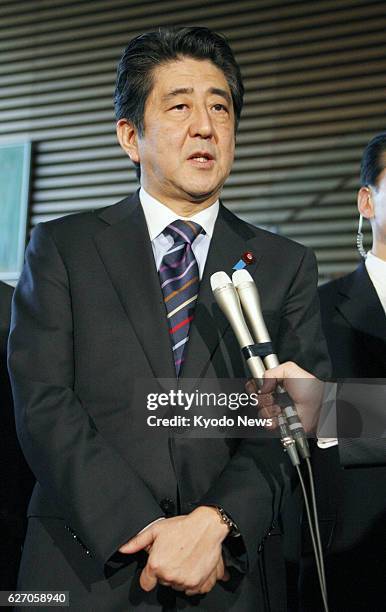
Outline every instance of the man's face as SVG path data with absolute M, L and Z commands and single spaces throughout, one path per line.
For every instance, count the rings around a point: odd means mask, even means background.
M 386 168 L 378 177 L 376 189 L 371 189 L 374 206 L 374 217 L 371 219 L 372 223 L 374 237 L 383 244 L 386 245 Z
M 158 67 L 153 74 L 154 86 L 146 102 L 144 117 L 144 133 L 136 138 L 136 153 L 141 166 L 141 184 L 153 196 L 168 205 L 189 202 L 200 204 L 199 208 L 204 208 L 216 200 L 225 181 L 230 172 L 234 156 L 235 138 L 235 119 L 230 89 L 222 71 L 209 61 L 184 58 Z

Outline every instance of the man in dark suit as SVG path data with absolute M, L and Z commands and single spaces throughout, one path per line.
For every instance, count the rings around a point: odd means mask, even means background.
M 386 597 L 386 444 L 384 439 L 345 438 L 344 431 L 339 439 L 319 443 L 314 458 L 320 519 L 322 524 L 326 557 L 326 570 L 331 612 L 370 610 L 374 612 L 384 610 Z M 385 378 L 386 370 L 386 132 L 371 140 L 364 152 L 361 167 L 361 185 L 358 195 L 358 212 L 371 222 L 373 241 L 371 251 L 354 272 L 320 287 L 322 322 L 336 378 Z M 310 567 L 305 569 L 303 577 L 303 610 L 320 609 L 315 602 L 315 575 Z M 369 387 L 368 397 L 381 392 Z M 349 419 L 354 420 L 355 416 L 352 412 Z M 338 428 L 340 419 L 338 410 Z
M 0 590 L 10 590 L 16 588 L 17 575 L 21 554 L 21 547 L 25 536 L 26 524 L 26 511 L 33 484 L 32 475 L 24 459 L 17 439 L 15 425 L 12 397 L 6 362 L 6 352 L 11 312 L 11 303 L 13 288 L 0 281 L 0 430 L 1 434 L 0 447 Z
M 233 162 L 236 129 L 242 106 L 243 88 L 239 70 L 225 39 L 204 28 L 163 29 L 137 37 L 127 46 L 118 68 L 116 96 L 117 131 L 120 144 L 140 170 L 141 191 L 111 207 L 39 225 L 33 232 L 14 302 L 9 359 L 19 436 L 25 453 L 38 481 L 29 508 L 29 523 L 18 586 L 23 589 L 69 589 L 71 610 L 172 610 L 193 606 L 198 610 L 249 612 L 269 607 L 265 585 L 264 545 L 276 519 L 292 472 L 277 440 L 268 442 L 231 438 L 195 439 L 166 428 L 138 432 L 137 424 L 145 408 L 137 400 L 156 379 L 186 380 L 246 377 L 247 372 L 231 329 L 216 305 L 210 289 L 210 275 L 219 270 L 230 271 L 246 250 L 253 253 L 254 263 L 248 268 L 259 284 L 263 309 L 280 360 L 292 359 L 320 376 L 328 374 L 329 365 L 319 321 L 315 258 L 308 249 L 240 221 L 219 202 L 219 194 Z

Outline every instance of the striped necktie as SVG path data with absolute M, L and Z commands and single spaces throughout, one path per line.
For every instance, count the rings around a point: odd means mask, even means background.
M 204 231 L 199 224 L 190 221 L 176 220 L 165 228 L 163 234 L 173 237 L 174 243 L 163 257 L 159 271 L 160 281 L 166 309 L 174 360 L 177 376 L 179 375 L 184 359 L 184 353 L 189 337 L 190 324 L 193 319 L 195 304 L 197 299 L 199 283 L 199 269 L 192 248 L 192 244 L 196 237 Z

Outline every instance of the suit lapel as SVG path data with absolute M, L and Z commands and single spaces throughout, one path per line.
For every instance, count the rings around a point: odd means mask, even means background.
M 96 247 L 126 313 L 143 348 L 155 377 L 160 378 L 175 378 L 175 371 L 163 298 L 147 228 L 139 198 L 137 193 L 118 204 L 103 210 L 98 216 L 108 225 L 94 237 Z M 233 267 L 248 248 L 248 242 L 255 234 L 239 219 L 221 205 L 208 254 L 195 311 L 195 317 L 190 329 L 190 337 L 187 349 L 187 356 L 182 373 L 183 378 L 198 378 L 206 368 L 229 324 L 217 306 L 212 293 L 210 283 L 211 274 L 223 269 L 231 276 Z M 255 263 L 247 267 L 252 276 L 262 256 L 254 247 Z
M 337 306 L 337 308 L 352 327 L 372 337 L 377 337 L 384 341 L 386 337 L 386 319 L 385 314 L 375 289 L 369 277 L 364 263 L 361 263 L 355 271 L 347 277 L 340 290 L 341 300 Z
M 195 316 L 190 329 L 190 337 L 187 349 L 186 359 L 180 377 L 196 379 L 201 376 L 207 367 L 209 361 L 229 325 L 226 319 L 218 307 L 213 296 L 210 283 L 210 278 L 213 273 L 223 270 L 231 277 L 233 266 L 238 262 L 242 255 L 248 248 L 248 240 L 254 237 L 253 232 L 239 219 L 220 204 L 220 208 L 209 250 L 195 310 Z M 248 271 L 253 274 L 261 256 L 255 249 L 254 253 L 256 260 L 254 264 L 248 267 Z
M 163 298 L 145 219 L 139 200 L 138 193 L 116 205 L 103 210 L 99 216 L 109 225 L 94 237 L 97 249 L 108 274 L 147 357 L 155 378 L 175 378 L 175 371 Z

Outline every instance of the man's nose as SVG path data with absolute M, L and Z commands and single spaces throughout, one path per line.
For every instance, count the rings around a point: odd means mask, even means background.
M 213 125 L 209 110 L 205 105 L 201 107 L 196 107 L 191 115 L 190 132 L 191 137 L 199 137 L 207 139 L 212 137 L 213 133 Z

